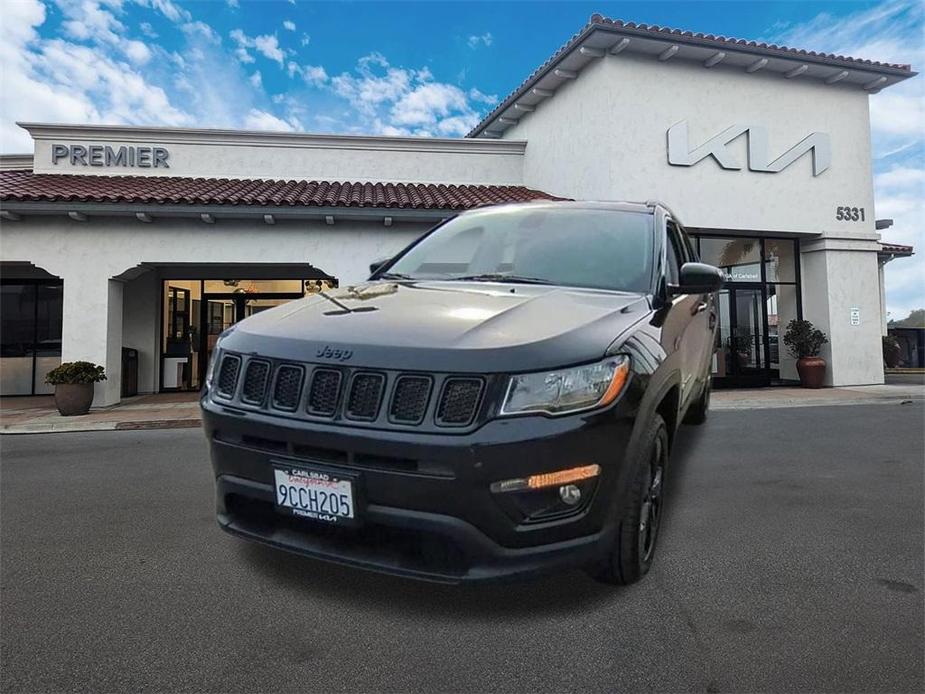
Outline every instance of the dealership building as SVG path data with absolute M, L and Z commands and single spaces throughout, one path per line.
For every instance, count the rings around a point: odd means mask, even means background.
M 48 393 L 43 375 L 61 361 L 85 360 L 104 365 L 110 378 L 96 388 L 95 405 L 116 404 L 124 394 L 198 389 L 218 333 L 241 318 L 325 287 L 362 282 L 372 261 L 392 255 L 444 218 L 482 205 L 547 199 L 660 200 L 670 206 L 695 238 L 702 259 L 725 269 L 713 370 L 717 385 L 767 385 L 795 380 L 794 361 L 783 348 L 783 329 L 792 318 L 808 318 L 830 336 L 824 351 L 829 385 L 882 383 L 881 335 L 886 331 L 882 268 L 892 258 L 913 253 L 911 248 L 888 243 L 888 220 L 875 220 L 868 101 L 878 92 L 916 74 L 908 67 L 611 20 L 596 16 L 462 139 L 347 136 L 142 127 L 21 123 L 35 142 L 32 154 L 0 156 L 0 279 L 2 283 L 2 395 Z

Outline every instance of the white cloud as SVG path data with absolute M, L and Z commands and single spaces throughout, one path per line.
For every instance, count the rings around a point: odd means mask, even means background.
M 279 44 L 276 35 L 260 35 L 253 37 L 247 35 L 239 28 L 231 31 L 229 35 L 237 45 L 235 53 L 239 60 L 244 63 L 251 63 L 255 60 L 246 49 L 253 49 L 265 57 L 278 63 L 280 67 L 284 66 L 285 55 Z
M 207 24 L 201 21 L 193 21 L 181 25 L 181 30 L 188 35 L 196 35 L 212 43 L 217 44 L 221 44 L 221 39 L 217 33 Z
M 291 123 L 279 118 L 268 112 L 257 109 L 251 109 L 246 116 L 244 123 L 245 128 L 251 130 L 283 131 L 290 132 L 296 129 Z
M 262 77 L 260 71 L 258 70 L 251 75 L 249 79 L 250 83 L 256 88 L 258 89 L 262 88 Z
M 226 0 L 226 4 L 227 4 L 229 8 L 236 9 L 240 8 L 239 0 Z
M 286 30 L 291 31 L 296 31 L 296 27 L 295 23 L 290 20 L 286 20 L 284 21 L 283 22 L 283 26 Z
M 474 101 L 490 105 L 494 105 L 498 103 L 498 96 L 494 94 L 488 95 L 473 87 L 469 91 L 469 97 Z
M 493 36 L 490 32 L 486 32 L 481 35 L 470 35 L 467 40 L 468 46 L 473 49 L 483 46 L 487 47 L 492 45 L 493 41 Z
M 136 4 L 156 10 L 162 14 L 168 19 L 173 22 L 190 21 L 192 17 L 191 13 L 171 0 L 132 0 Z M 114 0 L 113 4 L 117 5 L 121 5 L 121 0 Z
M 129 40 L 124 43 L 123 49 L 125 53 L 133 63 L 142 64 L 147 63 L 151 56 L 151 52 L 144 43 L 134 40 Z
M 280 49 L 276 35 L 261 35 L 254 38 L 255 46 L 256 50 L 267 58 L 276 61 L 282 66 L 285 57 L 283 51 Z
M 401 126 L 435 126 L 439 118 L 449 116 L 451 112 L 464 111 L 468 106 L 466 94 L 456 86 L 438 83 L 426 83 L 418 86 L 401 97 L 391 108 L 392 123 Z
M 307 33 L 303 33 L 300 42 L 302 47 L 309 45 L 311 38 Z
M 438 81 L 427 66 L 418 70 L 392 66 L 382 53 L 374 52 L 359 59 L 354 73 L 342 73 L 330 79 L 330 86 L 334 93 L 350 102 L 359 118 L 358 128 L 386 135 L 447 136 L 462 136 L 481 119 L 474 102 L 490 103 L 495 97 L 487 95 L 476 89 L 467 92 L 455 85 Z
M 157 33 L 149 22 L 142 22 L 139 26 L 140 31 L 149 38 L 155 39 L 159 37 Z
M 304 80 L 308 83 L 315 86 L 320 86 L 328 81 L 329 77 L 323 66 L 305 65 L 302 69 L 302 75 Z

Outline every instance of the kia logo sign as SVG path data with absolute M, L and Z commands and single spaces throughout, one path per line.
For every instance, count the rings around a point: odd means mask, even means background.
M 740 170 L 742 166 L 727 149 L 727 145 L 742 135 L 746 135 L 748 143 L 748 167 L 750 171 L 773 173 L 780 172 L 805 154 L 812 152 L 813 175 L 818 176 L 831 166 L 831 148 L 829 134 L 821 132 L 814 132 L 773 160 L 768 152 L 768 139 L 767 128 L 755 125 L 732 125 L 697 148 L 691 149 L 687 121 L 682 121 L 668 128 L 668 163 L 675 166 L 692 166 L 710 155 L 723 169 Z

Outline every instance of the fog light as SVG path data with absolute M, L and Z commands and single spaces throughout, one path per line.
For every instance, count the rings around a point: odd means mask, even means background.
M 575 484 L 570 484 L 559 487 L 559 495 L 561 500 L 566 504 L 570 506 L 573 506 L 579 503 L 581 499 L 581 491 Z

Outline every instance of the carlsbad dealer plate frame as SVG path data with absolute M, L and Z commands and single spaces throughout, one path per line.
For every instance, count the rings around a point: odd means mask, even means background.
M 307 463 L 272 460 L 274 506 L 277 512 L 292 517 L 339 527 L 362 525 L 362 510 L 365 504 L 361 490 L 361 479 L 359 474 L 330 469 L 324 466 Z

